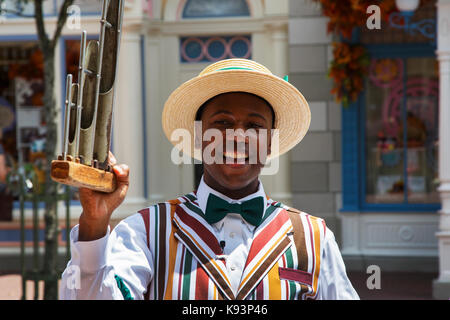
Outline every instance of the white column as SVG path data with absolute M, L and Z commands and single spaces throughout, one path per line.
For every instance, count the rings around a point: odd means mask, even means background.
M 162 96 L 162 92 L 165 86 L 165 80 L 166 76 L 164 73 L 163 58 L 161 54 L 162 48 L 162 37 L 159 29 L 147 30 L 146 45 L 146 75 L 147 117 L 146 121 L 148 130 L 147 151 L 148 167 L 147 178 L 149 189 L 148 199 L 150 203 L 155 203 L 165 201 L 168 199 L 165 188 L 168 183 L 162 184 L 165 178 L 165 171 L 166 163 L 170 161 L 166 156 L 165 160 L 161 154 L 163 144 L 165 147 L 166 138 L 163 132 L 161 122 L 161 117 L 164 100 Z
M 439 188 L 441 199 L 442 208 L 439 213 L 440 217 L 439 230 L 436 235 L 438 237 L 439 249 L 439 278 L 433 282 L 433 296 L 438 299 L 450 299 L 450 126 L 448 125 L 450 122 L 450 24 L 449 20 L 450 14 L 450 0 L 439 0 L 437 4 L 437 21 L 438 25 L 437 52 L 437 58 L 439 62 L 440 95 L 439 102 L 439 174 L 440 185 Z
M 142 73 L 142 66 L 140 38 L 140 33 L 137 31 L 132 31 L 124 29 L 122 36 L 120 49 L 116 99 L 113 115 L 113 151 L 118 163 L 126 163 L 130 168 L 130 183 L 128 192 L 123 204 L 114 212 L 113 217 L 118 218 L 132 214 L 146 206 L 146 196 L 144 193 L 144 151 L 143 138 L 144 132 L 143 128 Z
M 171 159 L 171 152 L 174 147 L 164 134 L 162 127 L 162 115 L 164 104 L 169 96 L 184 80 L 180 69 L 179 56 L 179 39 L 177 34 L 166 34 L 161 30 L 162 24 L 153 20 L 147 27 L 146 31 L 146 88 L 147 110 L 146 116 L 147 130 L 147 165 L 148 203 L 152 204 L 169 200 L 193 191 L 194 185 L 194 170 L 192 164 L 174 164 Z
M 281 202 L 289 206 L 292 206 L 292 198 L 290 178 L 290 174 L 291 170 L 290 165 L 290 152 L 279 157 L 279 163 L 278 172 L 273 175 L 265 175 L 261 177 L 266 193 L 273 199 Z M 288 74 L 288 51 L 287 18 L 286 21 L 281 21 L 276 23 L 272 23 L 267 25 L 270 31 L 270 44 L 272 48 L 271 62 L 267 64 L 272 72 L 274 74 L 280 77 L 283 77 Z

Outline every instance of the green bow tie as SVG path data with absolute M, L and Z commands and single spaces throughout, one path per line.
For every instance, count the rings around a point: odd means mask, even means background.
M 209 194 L 206 207 L 205 216 L 206 221 L 211 224 L 215 223 L 221 220 L 229 213 L 237 213 L 241 215 L 247 222 L 255 226 L 259 226 L 262 221 L 263 214 L 264 208 L 264 198 L 261 196 L 245 201 L 240 204 L 236 203 L 230 203 L 213 194 Z

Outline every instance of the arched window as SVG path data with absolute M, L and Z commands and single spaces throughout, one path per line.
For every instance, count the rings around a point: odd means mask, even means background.
M 226 0 L 228 1 L 220 0 L 187 0 L 182 13 L 182 18 L 208 18 L 223 17 L 246 16 L 250 16 L 249 8 L 245 0 Z

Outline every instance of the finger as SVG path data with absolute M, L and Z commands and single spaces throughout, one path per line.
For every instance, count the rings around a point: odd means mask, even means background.
M 108 159 L 108 163 L 112 166 L 116 165 L 117 161 L 115 157 L 111 151 L 109 151 Z
M 128 184 L 129 180 L 129 167 L 125 164 L 121 164 L 119 165 L 115 165 L 113 168 L 114 172 L 116 175 L 116 179 L 118 184 Z
M 116 176 L 117 187 L 115 191 L 114 190 L 114 194 L 118 195 L 117 199 L 120 204 L 125 197 L 129 186 L 129 167 L 125 164 L 120 164 L 122 165 L 117 165 L 113 167 L 114 172 Z

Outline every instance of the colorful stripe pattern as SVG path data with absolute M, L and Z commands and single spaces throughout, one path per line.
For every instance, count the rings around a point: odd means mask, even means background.
M 242 299 L 275 299 L 279 300 L 298 299 L 314 299 L 317 294 L 322 244 L 326 228 L 323 220 L 289 208 L 278 202 L 268 199 L 263 223 L 256 229 L 238 291 L 233 293 L 224 260 L 217 257 L 223 252 L 213 229 L 203 218 L 203 214 L 196 201 L 195 192 L 174 200 L 154 205 L 140 211 L 147 231 L 148 245 L 154 257 L 154 276 L 145 295 L 145 299 L 195 300 Z

